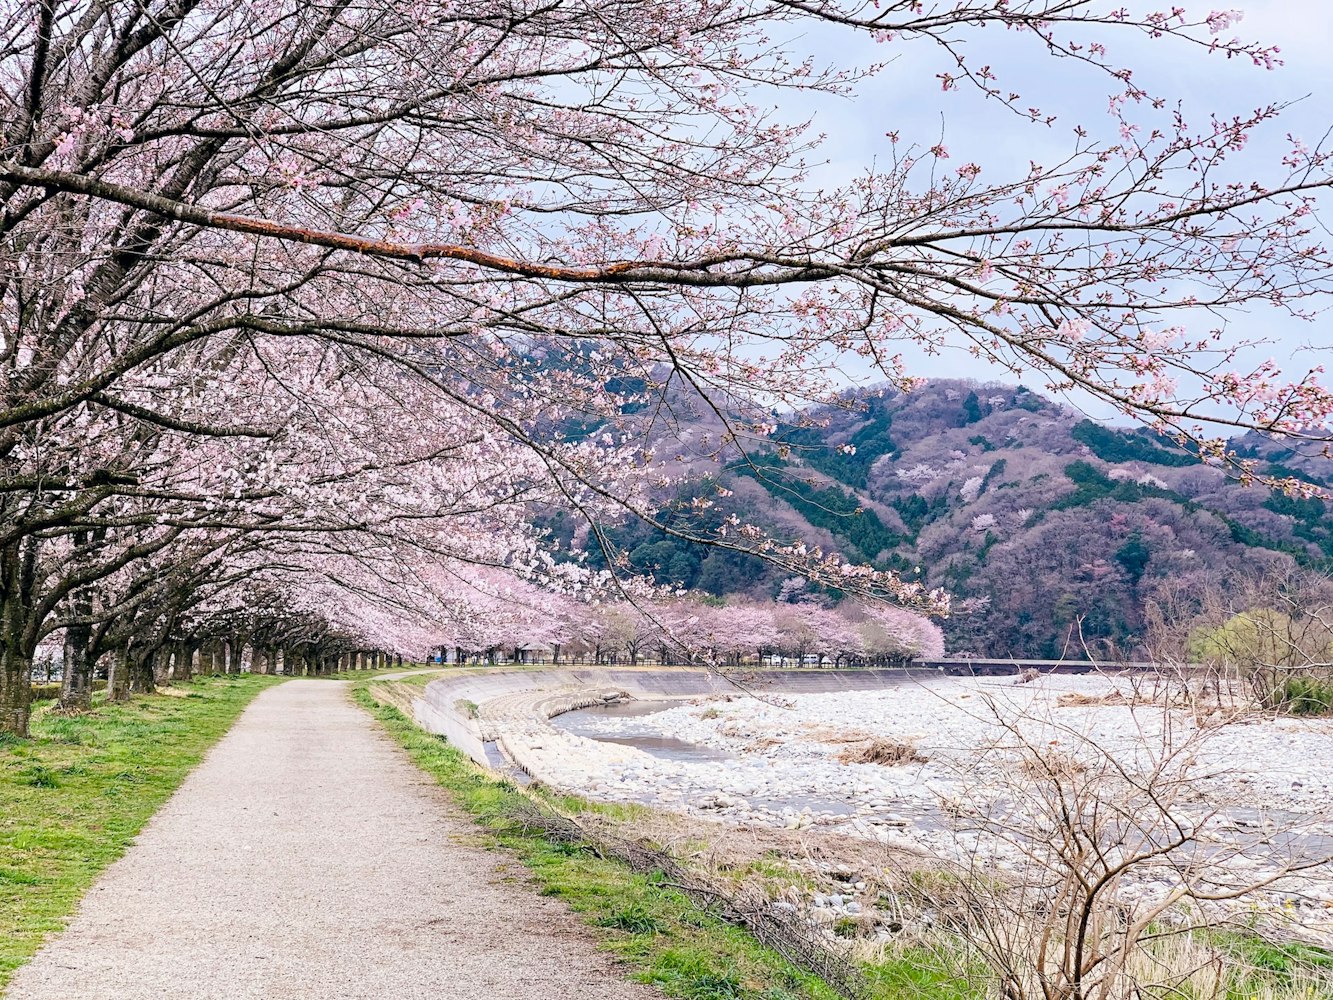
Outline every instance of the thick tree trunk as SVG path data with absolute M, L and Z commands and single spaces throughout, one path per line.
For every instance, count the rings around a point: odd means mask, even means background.
M 130 696 L 130 679 L 129 675 L 130 665 L 128 649 L 126 645 L 119 645 L 114 648 L 109 672 L 107 693 L 109 701 L 120 702 L 128 700 Z
M 29 734 L 32 659 L 23 657 L 19 644 L 5 641 L 0 644 L 0 732 L 24 738 Z
M 59 707 L 67 711 L 83 711 L 91 708 L 92 681 L 92 663 L 89 656 L 92 629 L 87 619 L 92 613 L 92 595 L 86 587 L 80 587 L 72 593 L 71 610 L 76 621 L 67 627 L 63 650 L 63 671 Z M 89 533 L 80 531 L 73 534 L 77 559 L 86 554 Z
M 59 707 L 66 711 L 84 711 L 91 708 L 92 683 L 92 662 L 88 654 L 88 646 L 91 636 L 91 630 L 87 623 L 70 625 L 66 630 L 63 654 L 63 672 Z
M 192 670 L 194 654 L 194 648 L 184 643 L 178 643 L 173 646 L 162 646 L 148 662 L 151 669 L 151 677 L 154 687 L 160 687 L 167 683 L 171 672 L 174 659 L 178 657 L 184 659 L 186 670 Z
M 154 663 L 162 654 L 158 652 L 142 650 L 137 650 L 131 647 L 127 657 L 129 667 L 128 674 L 130 689 L 139 694 L 152 693 L 156 686 Z
M 26 738 L 29 734 L 33 650 L 27 638 L 27 626 L 36 572 L 37 544 L 35 539 L 29 538 L 0 550 L 0 732 Z
M 184 642 L 176 643 L 173 657 L 171 679 L 177 682 L 189 681 L 192 677 L 194 672 L 194 661 L 196 648 Z

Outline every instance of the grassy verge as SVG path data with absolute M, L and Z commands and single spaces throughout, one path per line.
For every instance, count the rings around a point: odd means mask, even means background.
M 356 701 L 376 717 L 423 771 L 435 778 L 464 810 L 474 817 L 492 845 L 511 849 L 533 873 L 543 893 L 558 897 L 605 933 L 605 946 L 630 964 L 636 979 L 658 986 L 666 995 L 691 1000 L 831 1000 L 836 996 L 825 984 L 794 966 L 741 930 L 702 908 L 658 878 L 635 873 L 622 863 L 598 857 L 586 849 L 555 843 L 513 821 L 512 817 L 526 798 L 513 784 L 490 776 L 444 740 L 424 732 L 394 707 L 377 702 L 364 685 L 354 691 Z M 606 807 L 580 802 L 584 809 L 627 811 L 633 807 Z
M 413 663 L 405 663 L 400 666 L 385 667 L 365 670 L 347 671 L 341 671 L 326 675 L 325 679 L 362 681 L 392 674 L 403 674 L 411 671 L 423 673 L 429 673 L 438 672 L 441 668 L 437 665 Z
M 123 705 L 100 704 L 94 712 L 76 716 L 55 716 L 45 704 L 34 713 L 31 741 L 0 740 L 0 992 L 16 968 L 33 955 L 46 935 L 61 929 L 96 876 L 122 853 L 130 841 L 257 693 L 282 678 L 239 676 L 204 678 L 161 695 L 137 698 Z

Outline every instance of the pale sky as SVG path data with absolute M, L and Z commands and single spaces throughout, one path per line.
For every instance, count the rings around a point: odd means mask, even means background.
M 1025 171 L 1029 159 L 1055 159 L 1068 152 L 1073 123 L 1104 121 L 1110 81 L 1089 72 L 1068 73 L 1069 66 L 1032 56 L 1031 40 L 990 28 L 981 34 L 989 48 L 971 60 L 994 64 L 1005 84 L 1061 118 L 1050 130 L 1024 124 L 968 93 L 943 94 L 934 74 L 946 68 L 930 45 L 910 45 L 882 75 L 864 84 L 855 99 L 809 98 L 783 102 L 782 116 L 811 115 L 814 130 L 828 135 L 814 178 L 830 187 L 848 179 L 889 148 L 885 133 L 896 128 L 904 141 L 927 147 L 943 138 L 956 162 L 975 160 L 988 168 L 985 176 L 1001 177 L 1006 162 Z M 1285 65 L 1271 72 L 1167 40 L 1150 41 L 1122 32 L 1107 38 L 1108 47 L 1136 69 L 1136 80 L 1157 93 L 1182 99 L 1187 121 L 1202 123 L 1212 112 L 1230 117 L 1270 103 L 1297 102 L 1274 126 L 1255 136 L 1247 152 L 1253 162 L 1275 163 L 1285 150 L 1288 131 L 1315 147 L 1333 124 L 1333 0 L 1183 0 L 1188 10 L 1241 9 L 1246 17 L 1224 34 L 1279 45 Z M 1253 355 L 1255 362 L 1271 356 L 1295 376 L 1322 362 L 1333 368 L 1333 317 L 1310 324 L 1260 310 L 1231 318 L 1238 338 L 1263 337 L 1271 342 Z M 866 40 L 858 47 L 849 47 L 844 32 L 820 32 L 803 40 L 832 65 L 860 64 L 885 57 L 886 49 Z M 904 350 L 920 375 L 1013 379 L 959 352 L 933 358 Z M 1109 412 L 1088 401 L 1071 400 L 1099 417 Z M 1041 77 L 1055 69 L 1060 85 L 1052 89 Z M 1136 10 L 1147 9 L 1140 1 L 1129 5 Z

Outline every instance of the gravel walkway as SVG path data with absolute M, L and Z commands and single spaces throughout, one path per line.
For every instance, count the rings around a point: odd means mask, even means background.
M 596 998 L 646 1000 L 657 993 L 624 981 L 609 957 L 597 951 L 587 931 L 561 903 L 539 896 L 516 863 L 474 845 L 474 826 L 348 700 L 343 683 L 297 679 L 263 693 L 141 834 L 136 845 L 96 883 L 70 927 L 17 974 L 8 1000 L 94 1000 L 280 998 L 431 1000 Z

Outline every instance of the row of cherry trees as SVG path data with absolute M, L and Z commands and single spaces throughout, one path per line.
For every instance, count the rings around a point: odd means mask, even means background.
M 459 662 L 530 658 L 548 662 L 611 663 L 694 663 L 709 666 L 737 666 L 773 655 L 801 662 L 812 656 L 823 665 L 904 664 L 916 657 L 942 657 L 945 646 L 940 628 L 923 615 L 890 605 L 847 602 L 834 609 L 811 603 L 765 603 L 739 600 L 723 605 L 682 597 L 584 603 L 553 595 L 510 592 L 502 613 L 467 613 L 446 639 L 437 643 L 441 657 Z
M 592 524 L 588 545 L 604 544 L 601 524 L 643 516 L 669 533 L 754 553 L 850 594 L 943 611 L 945 595 L 743 521 L 716 484 L 682 485 L 699 463 L 737 463 L 774 429 L 774 411 L 839 398 L 848 365 L 906 385 L 901 346 L 957 344 L 1015 374 L 1034 370 L 1198 443 L 1214 463 L 1249 471 L 1208 438 L 1200 419 L 1317 437 L 1333 403 L 1312 372 L 1286 378 L 1272 364 L 1252 365 L 1216 317 L 1256 304 L 1298 314 L 1330 290 L 1330 260 L 1318 240 L 1317 194 L 1329 184 L 1327 152 L 1292 141 L 1268 164 L 1244 153 L 1247 137 L 1273 125 L 1278 109 L 1198 120 L 1144 88 L 1126 65 L 1139 44 L 1174 44 L 1200 55 L 1272 66 L 1275 52 L 1232 37 L 1233 13 L 1100 12 L 1071 0 L 614 2 L 608 3 L 238 0 L 0 0 L 0 540 L 0 732 L 26 733 L 33 652 L 57 636 L 69 647 L 70 705 L 85 701 L 90 664 L 109 657 L 128 679 L 190 645 L 235 633 L 203 623 L 274 617 L 278 631 L 318 620 L 345 650 L 427 648 L 480 567 L 578 599 L 614 587 L 529 527 L 533 510 L 570 509 Z M 846 185 L 821 191 L 807 176 L 815 139 L 767 107 L 784 91 L 847 94 L 898 64 L 824 71 L 800 47 L 818 30 L 933 51 L 936 64 L 895 90 L 973 96 L 1067 147 L 1046 163 L 955 163 L 936 132 L 918 141 L 891 131 L 891 153 Z M 1103 83 L 1109 100 L 1082 122 L 1056 120 L 980 54 L 999 37 L 1018 60 Z M 714 414 L 717 433 L 666 447 L 681 406 Z

